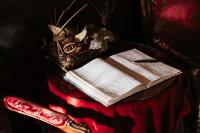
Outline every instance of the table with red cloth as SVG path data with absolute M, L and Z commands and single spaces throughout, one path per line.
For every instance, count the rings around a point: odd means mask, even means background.
M 148 92 L 140 92 L 140 94 L 136 94 L 133 98 L 130 97 L 109 107 L 106 107 L 96 101 L 93 100 L 84 94 L 72 85 L 62 80 L 62 75 L 49 77 L 48 84 L 50 97 L 48 102 L 51 109 L 59 111 L 65 113 L 71 117 L 77 122 L 86 124 L 92 131 L 92 133 L 175 133 L 180 121 L 185 116 L 190 112 L 190 105 L 187 97 L 184 92 L 184 88 L 182 85 L 182 77 L 181 75 L 166 81 L 167 87 L 162 83 L 165 87 L 164 89 L 156 90 L 160 86 L 156 86 Z M 61 131 L 55 129 L 50 131 L 52 132 L 57 133 Z M 155 90 L 160 93 L 157 94 L 152 91 Z M 149 93 L 155 93 L 150 97 Z M 144 94 L 148 94 L 145 97 Z M 140 98 L 143 97 L 144 99 Z

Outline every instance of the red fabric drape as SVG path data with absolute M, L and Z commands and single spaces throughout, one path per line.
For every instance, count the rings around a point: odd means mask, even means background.
M 157 95 L 151 98 L 145 100 L 139 101 L 133 101 L 123 102 L 117 103 L 109 107 L 105 107 L 99 103 L 92 101 L 82 100 L 85 98 L 87 98 L 87 96 L 77 90 L 72 91 L 69 95 L 61 91 L 52 80 L 48 80 L 49 89 L 51 93 L 56 98 L 60 100 L 66 102 L 60 106 L 50 102 L 49 100 L 50 105 L 59 106 L 66 109 L 66 113 L 70 116 L 76 121 L 88 125 L 91 129 L 93 133 L 139 133 L 175 133 L 180 120 L 187 114 L 190 112 L 190 106 L 187 98 L 182 87 L 180 77 L 178 77 L 170 86 L 169 88 Z M 58 131 L 54 131 L 57 133 Z

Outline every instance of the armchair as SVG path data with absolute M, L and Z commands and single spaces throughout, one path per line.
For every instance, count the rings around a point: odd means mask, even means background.
M 193 132 L 199 132 L 200 130 L 199 118 L 200 114 L 199 108 L 200 106 L 200 54 L 198 53 L 200 38 L 199 39 L 200 31 L 200 18 L 198 14 L 200 10 L 199 6 L 199 2 L 196 0 L 150 0 L 140 0 L 141 4 L 141 8 L 143 19 L 143 32 L 144 40 L 151 43 L 154 46 L 158 48 L 176 62 L 177 67 L 183 71 L 186 88 L 186 93 L 187 91 L 192 107 L 192 111 L 190 115 L 189 121 L 191 128 Z

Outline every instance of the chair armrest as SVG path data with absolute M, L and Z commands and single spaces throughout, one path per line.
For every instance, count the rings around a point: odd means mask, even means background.
M 29 117 L 34 118 L 41 121 L 53 126 L 67 133 L 90 133 L 91 131 L 85 125 L 74 122 L 71 118 L 64 114 L 48 109 L 42 106 L 31 102 L 17 97 L 12 97 L 8 96 L 4 98 L 3 103 L 7 109 L 8 109 L 17 113 L 22 114 Z
M 185 68 L 190 71 L 192 75 L 200 77 L 200 65 L 198 64 L 188 57 L 179 52 L 173 48 L 165 41 L 160 37 L 159 36 L 155 36 L 153 39 L 154 44 L 166 54 L 179 63 Z

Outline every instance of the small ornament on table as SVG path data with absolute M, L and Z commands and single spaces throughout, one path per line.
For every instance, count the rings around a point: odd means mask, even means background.
M 103 27 L 99 27 L 92 24 L 89 24 L 85 26 L 81 32 L 77 34 L 66 28 L 67 24 L 80 12 L 88 6 L 88 3 L 83 6 L 75 13 L 61 26 L 59 26 L 59 24 L 61 20 L 65 13 L 69 11 L 69 10 L 75 2 L 75 0 L 73 0 L 66 9 L 62 11 L 61 15 L 59 16 L 58 20 L 55 19 L 54 23 L 48 25 L 49 29 L 51 30 L 53 34 L 53 38 L 52 42 L 48 45 L 48 49 L 49 49 L 51 55 L 51 59 L 55 61 L 64 71 L 67 71 L 68 69 L 72 69 L 79 66 L 96 57 L 108 49 L 108 42 L 113 41 L 114 39 L 113 33 L 105 27 L 106 25 Z M 107 22 L 102 22 L 107 25 Z M 54 14 L 54 18 L 57 18 L 55 15 Z M 107 14 L 102 14 L 105 15 Z

